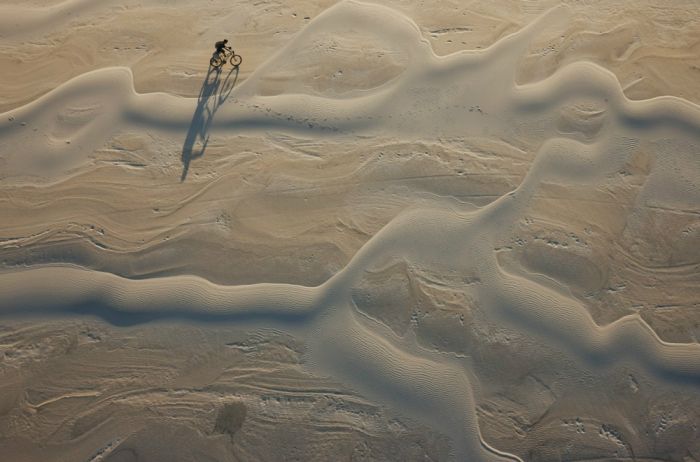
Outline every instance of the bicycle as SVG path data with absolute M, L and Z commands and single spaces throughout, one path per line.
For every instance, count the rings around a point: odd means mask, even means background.
M 234 68 L 239 66 L 242 62 L 242 56 L 235 54 L 234 50 L 228 47 L 224 49 L 223 57 L 221 53 L 217 53 L 216 56 L 212 57 L 210 61 L 211 66 L 215 68 L 219 68 L 223 66 L 228 61 Z

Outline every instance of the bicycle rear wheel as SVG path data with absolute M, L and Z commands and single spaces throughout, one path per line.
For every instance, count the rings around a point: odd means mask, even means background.
M 217 68 L 221 66 L 224 62 L 220 57 L 212 57 L 210 61 L 210 65 L 213 67 Z
M 242 58 L 240 55 L 234 54 L 233 54 L 230 59 L 230 62 L 233 67 L 238 67 L 242 62 Z

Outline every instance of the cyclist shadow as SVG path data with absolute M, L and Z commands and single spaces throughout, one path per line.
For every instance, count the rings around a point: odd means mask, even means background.
M 222 68 L 215 68 L 210 65 L 199 93 L 197 104 L 182 148 L 181 159 L 183 166 L 180 182 L 186 179 L 191 161 L 203 156 L 207 147 L 209 139 L 209 129 L 215 114 L 231 92 L 236 84 L 239 72 L 239 67 L 232 67 L 222 80 Z

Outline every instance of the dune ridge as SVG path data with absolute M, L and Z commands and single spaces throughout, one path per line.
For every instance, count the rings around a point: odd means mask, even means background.
M 617 128 L 673 128 L 694 136 L 700 127 L 698 105 L 673 96 L 658 97 L 650 100 L 633 101 L 626 98 L 618 81 L 612 73 L 591 62 L 577 62 L 566 65 L 541 82 L 518 85 L 514 81 L 517 64 L 540 23 L 562 15 L 566 8 L 555 8 L 522 30 L 477 53 L 460 53 L 438 58 L 422 38 L 418 28 L 408 17 L 395 16 L 389 8 L 351 2 L 341 2 L 315 19 L 291 42 L 228 94 L 208 128 L 212 131 L 278 132 L 318 136 L 384 133 L 410 134 L 422 129 L 448 137 L 480 134 L 485 130 L 506 133 L 521 115 L 531 120 L 545 117 L 557 106 L 579 99 L 592 99 L 609 105 L 615 119 L 608 122 Z M 22 157 L 37 158 L 50 165 L 54 163 L 84 163 L 86 154 L 104 144 L 119 127 L 161 130 L 172 132 L 186 130 L 191 122 L 193 100 L 162 93 L 137 94 L 134 89 L 132 71 L 128 68 L 104 68 L 75 78 L 31 103 L 2 114 L 0 133 L 14 133 L 6 137 L 8 143 L 24 140 L 27 152 Z M 408 43 L 411 66 L 391 81 L 353 97 L 335 98 L 310 94 L 257 95 L 258 82 L 288 53 L 298 47 L 308 34 L 330 29 L 346 18 L 376 32 L 375 21 L 398 26 L 381 30 L 391 42 Z M 80 113 L 88 114 L 92 121 L 76 129 L 70 119 Z M 46 133 L 43 138 L 16 126 L 20 121 Z M 482 108 L 476 95 L 489 95 Z M 480 110 L 465 114 L 469 102 Z M 80 146 L 63 146 L 62 142 Z
M 515 82 L 516 67 L 540 23 L 564 17 L 564 8 L 553 9 L 529 26 L 482 51 L 437 57 L 411 19 L 384 7 L 352 1 L 337 4 L 311 21 L 293 41 L 231 91 L 211 122 L 211 133 L 279 133 L 327 139 L 389 135 L 412 138 L 488 136 L 534 152 L 533 160 L 519 187 L 479 208 L 450 197 L 438 197 L 403 210 L 366 241 L 343 268 L 316 287 L 287 284 L 218 285 L 190 275 L 136 280 L 82 268 L 59 266 L 7 270 L 0 273 L 0 316 L 88 315 L 122 326 L 172 319 L 257 325 L 268 323 L 291 332 L 302 332 L 310 346 L 304 357 L 310 370 L 335 377 L 401 412 L 424 421 L 451 437 L 455 460 L 522 460 L 489 446 L 480 433 L 469 371 L 451 355 L 429 351 L 410 336 L 400 338 L 358 313 L 350 294 L 365 274 L 397 259 L 439 273 L 471 274 L 478 283 L 465 289 L 477 297 L 487 316 L 563 350 L 594 369 L 604 370 L 622 361 L 632 361 L 662 381 L 700 385 L 700 344 L 664 342 L 639 314 L 628 315 L 606 325 L 597 324 L 580 299 L 508 270 L 498 258 L 500 244 L 524 216 L 545 184 L 597 186 L 626 167 L 643 144 L 671 137 L 685 137 L 691 148 L 670 153 L 636 190 L 636 198 L 654 197 L 653 178 L 669 178 L 668 168 L 693 155 L 692 147 L 700 143 L 700 106 L 671 95 L 637 102 L 627 98 L 616 76 L 593 62 L 569 63 L 541 81 L 520 85 Z M 136 94 L 132 71 L 124 66 L 97 70 L 72 79 L 33 102 L 2 114 L 0 129 L 8 181 L 40 171 L 55 180 L 86 163 L 89 155 L 118 133 L 153 131 L 176 137 L 187 131 L 197 101 L 162 93 Z M 375 88 L 340 97 L 311 94 L 260 95 L 259 83 L 300 40 L 337 26 L 347 20 L 404 45 L 410 63 L 403 72 Z M 698 170 L 680 192 L 666 191 L 663 201 L 688 200 L 683 191 L 700 189 Z M 566 112 L 566 130 L 561 130 L 562 106 L 583 101 L 588 109 Z

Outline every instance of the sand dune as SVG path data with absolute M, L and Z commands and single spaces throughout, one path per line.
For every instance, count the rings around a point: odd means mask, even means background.
M 697 342 L 700 188 L 700 105 L 672 94 L 634 100 L 620 77 L 643 45 L 624 45 L 607 70 L 585 45 L 552 63 L 553 45 L 538 49 L 543 35 L 567 28 L 581 7 L 536 8 L 537 18 L 485 48 L 439 55 L 421 25 L 397 9 L 344 0 L 307 19 L 300 31 L 252 70 L 207 71 L 196 97 L 138 90 L 138 72 L 125 62 L 87 71 L 0 115 L 0 210 L 6 219 L 1 231 L 0 307 L 6 362 L 0 371 L 8 400 L 0 403 L 0 446 L 22 460 L 40 460 L 44 453 L 19 436 L 28 427 L 57 452 L 55 460 L 149 460 L 155 457 L 224 460 L 331 460 L 335 449 L 309 445 L 295 455 L 259 436 L 264 429 L 311 413 L 320 424 L 299 429 L 299 442 L 332 434 L 353 447 L 339 452 L 369 459 L 527 460 L 633 458 L 691 460 L 700 448 L 696 420 L 700 415 L 700 347 Z M 77 0 L 45 7 L 1 6 L 0 35 L 13 41 L 65 27 L 69 17 L 100 18 L 115 6 Z M 55 361 L 62 344 L 42 323 L 88 323 L 104 335 L 77 333 L 65 365 L 103 384 L 83 388 L 49 370 L 44 391 L 33 394 L 27 360 Z M 180 362 L 157 380 L 158 370 L 135 374 L 143 361 L 166 362 L 170 343 L 182 358 L 195 350 L 203 365 L 192 368 Z M 102 368 L 90 354 L 107 335 L 116 370 Z M 391 454 L 390 443 L 422 432 L 421 447 Z M 386 418 L 353 399 L 353 392 L 396 417 L 394 434 Z M 319 400 L 338 393 L 339 405 L 332 415 L 319 411 Z M 469 28 L 444 28 L 431 37 L 464 35 Z M 154 325 L 163 330 L 152 339 L 133 340 Z M 142 409 L 159 407 L 167 418 L 152 420 Z M 609 32 L 611 43 L 627 43 L 628 33 Z M 84 402 L 87 410 L 77 416 L 67 402 Z M 355 432 L 383 441 L 369 448 Z M 119 366 L 139 377 L 121 383 Z M 44 422 L 34 422 L 38 409 L 50 410 Z M 249 340 L 222 341 L 230 331 Z M 680 390 L 689 397 L 683 406 L 673 398 Z M 177 329 L 203 340 L 179 339 Z M 543 67 L 536 72 L 526 66 L 535 58 Z M 340 392 L 314 392 L 317 383 Z M 158 434 L 178 435 L 156 445 Z M 267 389 L 279 395 L 270 404 Z

